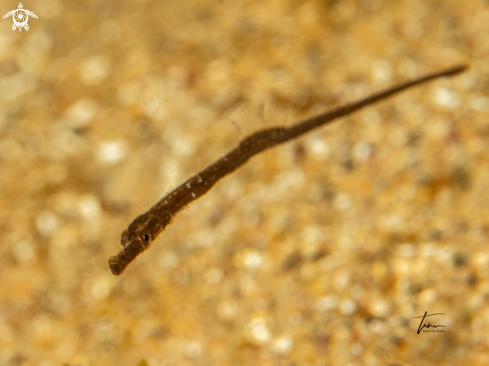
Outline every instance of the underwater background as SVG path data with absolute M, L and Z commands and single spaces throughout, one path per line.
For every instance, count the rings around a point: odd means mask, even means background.
M 1 20 L 0 29 L 0 365 L 24 366 L 157 365 L 313 365 L 487 365 L 489 361 L 489 155 L 486 148 L 489 131 L 489 2 L 480 0 L 383 0 L 221 0 L 104 0 L 74 1 L 47 0 L 24 2 L 23 6 L 39 17 L 28 17 L 29 30 L 12 31 L 12 16 Z M 149 249 L 119 277 L 112 276 L 107 261 L 120 250 L 120 234 L 135 217 L 144 212 L 168 192 L 230 151 L 248 134 L 269 126 L 287 125 L 390 86 L 462 62 L 470 62 L 471 70 L 453 78 L 437 80 L 365 109 L 285 145 L 261 153 L 183 211 Z M 425 319 L 445 332 L 417 332 L 424 313 L 445 313 Z M 3 1 L 2 14 L 18 8 L 16 1 Z

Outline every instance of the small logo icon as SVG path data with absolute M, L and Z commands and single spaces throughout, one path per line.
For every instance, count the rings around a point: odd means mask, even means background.
M 13 21 L 12 30 L 14 31 L 18 28 L 20 32 L 23 27 L 27 32 L 29 29 L 29 27 L 27 23 L 28 21 L 29 15 L 33 16 L 34 18 L 38 18 L 33 12 L 23 9 L 23 5 L 19 2 L 18 8 L 9 12 L 4 16 L 3 17 L 4 19 L 13 15 Z

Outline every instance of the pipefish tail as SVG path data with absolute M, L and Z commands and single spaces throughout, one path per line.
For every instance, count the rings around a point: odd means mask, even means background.
M 209 191 L 217 182 L 243 165 L 253 156 L 265 150 L 294 139 L 310 131 L 327 124 L 340 117 L 348 115 L 364 107 L 371 105 L 417 85 L 442 77 L 454 76 L 468 69 L 468 65 L 459 65 L 402 83 L 357 101 L 340 106 L 328 112 L 306 119 L 288 127 L 269 128 L 257 131 L 240 142 L 237 147 L 211 165 L 206 168 L 186 181 L 160 200 L 146 212 L 138 216 L 134 220 L 121 235 L 120 245 L 124 248 L 115 256 L 110 257 L 108 262 L 113 275 L 120 275 L 135 258 L 149 248 L 151 244 L 166 227 L 170 224 L 172 220 L 183 208 Z

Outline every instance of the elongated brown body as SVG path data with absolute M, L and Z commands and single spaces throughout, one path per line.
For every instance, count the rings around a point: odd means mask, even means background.
M 341 117 L 414 86 L 445 76 L 452 76 L 464 71 L 469 67 L 466 65 L 460 65 L 400 84 L 355 102 L 341 106 L 331 111 L 299 122 L 287 128 L 271 128 L 259 131 L 244 139 L 237 147 L 208 167 L 185 182 L 159 201 L 145 213 L 137 217 L 122 234 L 120 243 L 124 248 L 115 256 L 110 257 L 109 264 L 113 275 L 120 275 L 131 262 L 140 254 L 147 249 L 158 236 L 171 222 L 177 213 L 190 203 L 203 195 L 211 189 L 215 183 L 247 162 L 250 158 L 264 150 L 291 140 Z

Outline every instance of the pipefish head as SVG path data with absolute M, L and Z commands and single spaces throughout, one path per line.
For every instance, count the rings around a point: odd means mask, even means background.
M 150 213 L 145 213 L 136 218 L 121 235 L 120 245 L 124 248 L 115 256 L 110 257 L 109 261 L 109 265 L 113 274 L 116 275 L 120 275 L 131 262 L 140 254 L 149 248 L 158 235 L 162 230 L 162 221 L 156 216 Z
M 152 242 L 154 240 L 160 226 L 159 223 L 158 218 L 150 214 L 145 213 L 137 217 L 133 221 L 121 235 L 120 245 L 124 248 L 130 245 L 136 245 L 140 246 L 142 250 L 148 249 Z

